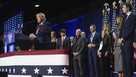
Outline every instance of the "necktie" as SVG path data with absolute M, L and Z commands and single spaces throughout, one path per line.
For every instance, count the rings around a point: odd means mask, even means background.
M 61 40 L 61 47 L 63 48 L 64 41 L 64 37 L 62 37 Z
M 91 41 L 92 43 L 93 39 L 93 34 L 91 34 L 90 42 Z

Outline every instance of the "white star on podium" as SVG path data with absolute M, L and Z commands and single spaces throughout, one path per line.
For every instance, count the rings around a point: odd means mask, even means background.
M 48 74 L 52 74 L 53 70 L 50 66 L 48 70 L 47 69 L 48 73 Z
M 39 74 L 39 69 L 37 68 L 34 69 L 35 74 Z
M 7 72 L 8 71 L 6 67 L 5 72 Z
M 62 71 L 62 74 L 68 74 L 68 70 L 65 68 L 64 68 L 60 71 Z
M 11 69 L 9 67 L 9 73 L 11 73 Z
M 24 75 L 26 73 L 26 69 L 24 68 L 21 69 L 21 70 Z
M 13 73 L 15 73 L 15 69 L 13 69 Z

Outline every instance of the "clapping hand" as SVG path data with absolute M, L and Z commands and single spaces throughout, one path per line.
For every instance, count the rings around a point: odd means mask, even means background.
M 134 48 L 136 48 L 136 42 L 134 42 L 133 45 Z
M 101 57 L 101 52 L 99 50 L 97 54 L 100 59 Z
M 94 44 L 88 44 L 88 48 L 91 48 L 97 46 Z
M 29 35 L 29 37 L 32 41 L 33 40 L 36 38 L 36 35 L 32 33 Z

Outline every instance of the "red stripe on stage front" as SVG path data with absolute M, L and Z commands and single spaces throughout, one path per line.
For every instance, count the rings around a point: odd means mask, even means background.
M 0 57 L 6 57 L 10 56 L 23 55 L 44 55 L 57 54 L 69 54 L 70 49 L 69 51 L 69 49 L 65 49 L 63 50 L 39 50 L 35 51 L 37 50 L 29 51 L 22 51 L 14 52 L 2 54 L 1 53 Z

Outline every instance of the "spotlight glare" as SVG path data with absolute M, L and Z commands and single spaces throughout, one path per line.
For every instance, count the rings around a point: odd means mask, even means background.
M 40 5 L 38 4 L 36 4 L 35 7 L 40 7 Z

